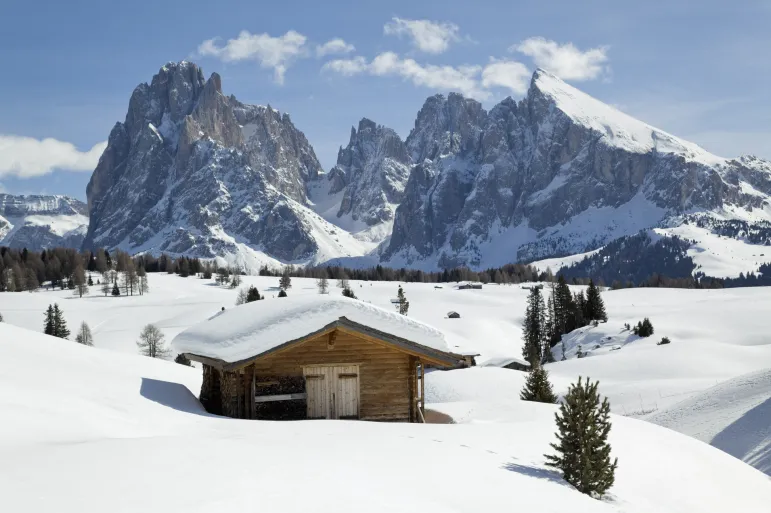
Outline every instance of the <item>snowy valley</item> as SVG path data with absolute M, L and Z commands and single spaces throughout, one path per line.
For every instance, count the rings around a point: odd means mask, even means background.
M 601 393 L 609 398 L 613 410 L 612 447 L 620 462 L 615 485 L 601 502 L 572 491 L 543 461 L 554 432 L 554 406 L 519 401 L 526 373 L 484 364 L 488 361 L 522 357 L 521 329 L 529 285 L 486 285 L 480 290 L 459 290 L 452 284 L 402 283 L 410 303 L 410 317 L 440 329 L 454 352 L 478 354 L 476 368 L 429 372 L 426 385 L 427 408 L 451 416 L 455 425 L 417 425 L 310 421 L 289 423 L 227 419 L 206 414 L 196 400 L 202 378 L 199 369 L 137 356 L 136 340 L 143 324 L 154 323 L 169 341 L 185 329 L 215 315 L 222 308 L 253 308 L 258 316 L 261 302 L 234 307 L 237 291 L 203 279 L 151 273 L 149 293 L 141 296 L 104 296 L 95 288 L 81 299 L 66 290 L 0 294 L 0 370 L 0 399 L 5 416 L 0 454 L 8 463 L 0 479 L 0 490 L 14 511 L 38 511 L 50 507 L 102 512 L 120 494 L 119 511 L 206 511 L 214 505 L 239 504 L 258 492 L 263 504 L 277 507 L 299 471 L 318 493 L 296 495 L 280 510 L 327 509 L 359 510 L 370 495 L 383 496 L 384 489 L 398 487 L 400 493 L 380 502 L 372 511 L 453 509 L 459 511 L 509 511 L 514 503 L 550 511 L 688 512 L 723 512 L 729 505 L 750 512 L 763 512 L 771 497 L 770 472 L 771 439 L 764 410 L 771 394 L 771 383 L 766 377 L 771 347 L 765 337 L 764 314 L 771 300 L 767 288 L 716 290 L 632 289 L 603 292 L 610 321 L 577 330 L 564 338 L 567 360 L 546 365 L 557 393 L 563 394 L 579 375 L 599 379 Z M 41 335 L 43 312 L 52 301 L 59 304 L 73 330 L 82 320 L 91 325 L 96 348 Z M 360 300 L 391 310 L 397 282 L 350 282 Z M 356 481 L 358 490 L 343 507 L 323 491 L 343 478 Z M 244 276 L 242 286 L 255 285 L 269 302 L 278 300 L 278 278 Z M 168 491 L 184 486 L 215 487 L 222 495 L 181 499 Z M 316 281 L 294 277 L 288 298 L 318 294 Z M 656 328 L 654 337 L 638 338 L 624 328 L 648 316 Z M 167 485 L 144 495 L 123 493 L 162 478 Z M 334 461 L 334 470 L 318 473 L 321 461 Z M 212 464 L 222 469 L 215 479 L 203 469 Z M 46 494 L 33 493 L 38 482 L 46 482 Z M 419 459 L 422 464 L 404 467 L 403 459 Z M 655 344 L 663 335 L 673 340 L 669 346 Z M 201 468 L 199 451 L 207 453 L 207 466 Z M 461 313 L 458 319 L 446 318 L 450 309 Z M 265 464 L 247 464 L 251 454 Z M 576 359 L 579 344 L 586 356 Z M 350 458 L 331 458 L 340 451 Z M 474 493 L 453 493 L 463 488 Z

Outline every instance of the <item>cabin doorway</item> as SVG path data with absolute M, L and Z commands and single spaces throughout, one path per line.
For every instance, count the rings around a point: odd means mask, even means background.
M 344 365 L 323 365 L 307 366 L 303 368 L 303 373 L 306 383 L 306 393 L 307 419 L 355 419 L 359 417 L 360 394 L 359 389 L 359 365 Z

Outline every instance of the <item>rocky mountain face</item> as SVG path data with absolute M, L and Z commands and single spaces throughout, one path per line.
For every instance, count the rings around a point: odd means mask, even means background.
M 248 105 L 222 93 L 221 79 L 215 72 L 207 81 L 195 63 L 183 62 L 165 65 L 149 84 L 141 84 L 133 91 L 125 121 L 116 124 L 87 189 L 89 224 L 83 246 L 223 258 L 253 272 L 262 264 L 335 262 L 350 265 L 382 264 L 429 269 L 466 265 L 477 268 L 584 252 L 655 226 L 679 226 L 694 212 L 749 223 L 771 220 L 771 162 L 749 157 L 727 160 L 637 120 L 573 88 L 549 73 L 536 71 L 526 97 L 519 101 L 507 98 L 487 111 L 476 101 L 454 93 L 427 98 L 405 142 L 394 131 L 365 118 L 352 131 L 347 147 L 339 149 L 337 164 L 324 174 L 311 146 L 289 117 L 268 106 Z
M 87 207 L 83 202 L 70 197 L 53 195 L 20 195 L 0 194 L 0 245 L 15 248 L 25 248 L 38 251 L 50 247 L 67 247 L 80 248 L 88 226 Z
M 415 164 L 406 186 L 402 202 L 396 211 L 392 236 L 382 255 L 385 263 L 432 268 L 465 265 L 479 267 L 581 252 L 689 212 L 708 211 L 748 218 L 769 216 L 768 198 L 771 193 L 771 163 L 754 158 L 724 159 L 628 116 L 571 87 L 554 76 L 539 70 L 534 75 L 527 95 L 520 103 L 508 98 L 486 112 L 479 103 L 456 94 L 428 98 L 405 144 Z
M 321 169 L 312 147 L 286 114 L 282 114 L 270 107 L 243 104 L 233 97 L 223 95 L 220 76 L 215 73 L 206 81 L 199 66 L 185 61 L 163 66 L 149 84 L 141 84 L 133 91 L 125 121 L 116 124 L 110 133 L 108 144 L 87 187 L 90 224 L 84 247 L 119 247 L 130 252 L 149 251 L 204 257 L 225 256 L 230 261 L 252 270 L 263 263 L 279 262 L 309 262 L 315 259 L 351 255 L 345 243 L 332 227 L 307 208 L 307 183 L 317 178 Z
M 326 219 L 354 233 L 359 239 L 380 242 L 390 234 L 395 210 L 402 200 L 412 164 L 405 144 L 394 130 L 377 124 L 366 118 L 362 118 L 357 127 L 352 127 L 349 143 L 345 148 L 340 147 L 336 164 L 329 172 L 318 179 L 312 188 L 311 198 L 317 211 Z

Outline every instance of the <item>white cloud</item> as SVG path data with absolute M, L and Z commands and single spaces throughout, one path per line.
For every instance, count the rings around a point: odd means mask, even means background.
M 70 143 L 48 138 L 41 140 L 28 137 L 9 135 L 0 135 L 0 176 L 8 175 L 26 178 L 48 174 L 57 169 L 72 171 L 93 171 L 107 145 L 106 141 L 97 143 L 88 151 L 82 152 Z
M 457 25 L 450 23 L 433 22 L 429 20 L 411 20 L 394 17 L 392 20 L 384 25 L 384 34 L 389 35 L 394 35 L 399 37 L 406 36 L 412 39 L 412 44 L 420 50 L 427 53 L 436 54 L 442 53 L 448 49 L 450 43 L 460 39 L 458 35 L 459 29 Z
M 275 83 L 283 84 L 286 70 L 293 60 L 306 54 L 306 37 L 298 32 L 291 30 L 278 37 L 273 37 L 266 33 L 258 34 L 252 34 L 247 31 L 242 31 L 237 38 L 228 40 L 224 46 L 218 46 L 218 38 L 207 40 L 200 44 L 198 48 L 198 53 L 203 56 L 214 56 L 225 62 L 234 62 L 246 60 L 255 60 L 264 68 L 273 69 Z
M 506 88 L 517 94 L 524 94 L 527 90 L 531 73 L 524 64 L 515 61 L 497 60 L 493 59 L 482 71 L 482 85 L 484 88 L 499 87 Z
M 337 72 L 345 76 L 352 76 L 367 71 L 368 67 L 368 63 L 364 57 L 358 56 L 350 59 L 338 59 L 329 61 L 323 65 L 322 70 L 328 70 Z
M 329 55 L 347 54 L 352 52 L 356 49 L 352 44 L 346 43 L 342 38 L 336 38 L 326 42 L 322 45 L 316 45 L 316 53 L 317 57 L 323 57 Z
M 609 70 L 606 65 L 608 58 L 607 53 L 608 47 L 604 46 L 583 51 L 577 48 L 571 43 L 561 45 L 556 42 L 540 37 L 534 37 L 525 40 L 520 43 L 509 48 L 509 51 L 514 51 L 522 53 L 532 58 L 536 65 L 551 72 L 565 80 L 574 80 L 579 81 L 596 79 Z
M 482 68 L 478 66 L 464 66 L 454 67 L 450 66 L 422 65 L 411 59 L 403 59 L 393 52 L 385 52 L 378 55 L 369 63 L 362 57 L 334 60 L 325 64 L 323 69 L 334 71 L 347 76 L 365 73 L 375 76 L 399 76 L 417 85 L 437 90 L 458 91 L 468 96 L 483 100 L 490 96 L 489 92 L 480 87 L 478 77 Z

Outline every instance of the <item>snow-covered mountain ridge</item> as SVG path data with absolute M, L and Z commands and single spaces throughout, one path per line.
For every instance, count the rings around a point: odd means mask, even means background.
M 591 97 L 542 70 L 535 71 L 527 95 L 519 102 L 508 97 L 488 111 L 478 102 L 454 93 L 429 97 L 419 111 L 412 131 L 404 141 L 392 130 L 364 117 L 353 129 L 347 146 L 339 148 L 337 164 L 325 174 L 306 138 L 285 115 L 268 106 L 248 105 L 222 93 L 221 78 L 215 73 L 207 81 L 195 63 L 183 62 L 166 64 L 149 84 L 140 84 L 133 93 L 125 121 L 114 126 L 107 147 L 87 189 L 91 225 L 84 246 L 118 247 L 131 252 L 150 251 L 210 258 L 219 256 L 252 272 L 262 265 L 338 263 L 433 269 L 465 265 L 476 268 L 569 255 L 594 250 L 617 238 L 653 228 L 676 230 L 692 214 L 751 223 L 771 220 L 771 163 L 752 157 L 727 159 L 715 156 L 698 146 L 635 119 Z
M 519 260 L 531 260 L 592 250 L 618 237 L 658 225 L 674 217 L 695 212 L 708 212 L 722 218 L 752 220 L 769 219 L 768 197 L 771 192 L 771 163 L 751 157 L 724 160 L 701 148 L 637 120 L 585 94 L 545 71 L 537 70 L 525 98 L 518 103 L 509 97 L 487 112 L 478 103 L 455 94 L 431 97 L 424 106 L 406 143 L 416 163 L 405 190 L 405 199 L 396 212 L 393 234 L 383 256 L 387 264 L 431 268 L 464 265 L 487 267 Z
M 118 247 L 128 251 L 179 254 L 208 258 L 219 257 L 244 269 L 254 271 L 263 264 L 314 263 L 337 257 L 361 256 L 371 249 L 372 244 L 362 243 L 320 217 L 308 207 L 307 183 L 317 177 L 322 169 L 309 142 L 287 116 L 270 107 L 248 105 L 222 93 L 221 78 L 215 73 L 206 81 L 199 66 L 186 61 L 164 65 L 149 84 L 140 84 L 132 94 L 126 119 L 112 128 L 107 147 L 87 187 L 90 221 L 85 247 Z
M 38 250 L 55 246 L 80 247 L 88 227 L 87 206 L 77 199 L 64 196 L 52 195 L 20 195 L 0 194 L 0 246 Z

